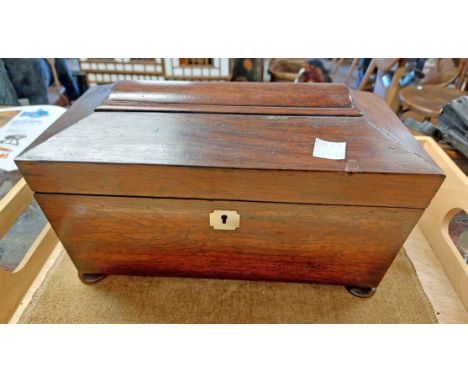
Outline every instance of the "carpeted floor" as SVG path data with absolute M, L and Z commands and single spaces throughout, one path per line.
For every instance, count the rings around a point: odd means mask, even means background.
M 19 323 L 433 323 L 437 322 L 433 309 L 420 284 L 412 264 L 403 249 L 399 254 L 373 297 L 368 299 L 360 299 L 349 294 L 344 287 L 308 284 L 174 278 L 111 276 L 94 285 L 84 285 L 79 280 L 74 267 L 66 253 L 62 253 L 20 318 Z

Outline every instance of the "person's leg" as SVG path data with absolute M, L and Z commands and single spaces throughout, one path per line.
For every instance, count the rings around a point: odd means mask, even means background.
M 78 85 L 70 70 L 67 62 L 65 58 L 55 58 L 55 66 L 59 80 L 66 90 L 67 96 L 71 102 L 77 99 L 81 96 Z
M 419 70 L 417 71 L 422 72 L 424 68 L 425 63 L 427 59 L 428 58 L 418 58 L 416 61 L 416 70 Z
M 48 86 L 51 76 L 46 63 L 44 59 L 19 59 L 5 58 L 3 61 L 12 84 L 17 94 L 18 98 L 28 98 L 30 105 L 43 104 L 48 104 Z
M 1 58 L 0 60 L 0 105 L 7 106 L 15 106 L 19 105 L 18 97 L 14 88 L 10 80 L 6 68 Z
M 363 78 L 372 59 L 373 58 L 361 58 L 358 65 L 358 71 L 357 86 L 359 87 L 360 84 Z

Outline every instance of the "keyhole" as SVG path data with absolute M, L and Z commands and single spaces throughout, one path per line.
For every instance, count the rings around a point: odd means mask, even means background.
M 223 225 L 224 224 L 226 224 L 228 216 L 227 215 L 222 215 L 221 217 Z

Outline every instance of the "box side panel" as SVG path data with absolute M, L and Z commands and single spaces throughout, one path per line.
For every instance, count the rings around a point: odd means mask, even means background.
M 24 177 L 33 191 L 43 193 L 132 196 L 256 201 L 295 203 L 308 203 L 419 208 L 425 208 L 430 202 L 443 180 L 443 176 L 431 175 L 391 174 L 376 174 L 321 172 L 227 169 L 140 165 L 38 162 L 19 161 L 18 164 Z
M 298 281 L 355 285 L 364 287 L 377 286 L 421 214 L 421 209 L 411 209 L 265 203 L 166 199 L 37 194 L 36 198 L 80 272 L 84 273 L 166 275 Z M 209 213 L 215 210 L 233 210 L 240 214 L 240 227 L 233 231 L 214 230 L 209 223 Z

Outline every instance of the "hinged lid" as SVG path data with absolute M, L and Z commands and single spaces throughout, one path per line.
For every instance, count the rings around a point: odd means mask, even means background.
M 354 107 L 348 90 L 343 84 L 313 84 L 307 83 L 295 84 L 293 88 L 290 83 L 270 83 L 267 90 L 263 84 L 244 82 L 195 82 L 135 82 L 125 81 L 116 84 L 109 96 L 96 110 L 103 111 L 165 111 L 252 114 L 295 115 L 328 115 L 361 116 L 360 111 Z
M 17 159 L 17 164 L 34 191 L 38 192 L 236 200 L 275 202 L 365 205 L 419 208 L 427 206 L 443 179 L 441 171 L 424 152 L 406 129 L 389 111 L 387 106 L 378 106 L 377 115 L 385 120 L 378 125 L 357 110 L 346 86 L 333 84 L 200 83 L 156 83 L 124 82 L 116 85 L 106 100 L 93 113 L 25 153 Z M 345 160 L 332 160 L 312 156 L 316 139 L 345 143 Z

